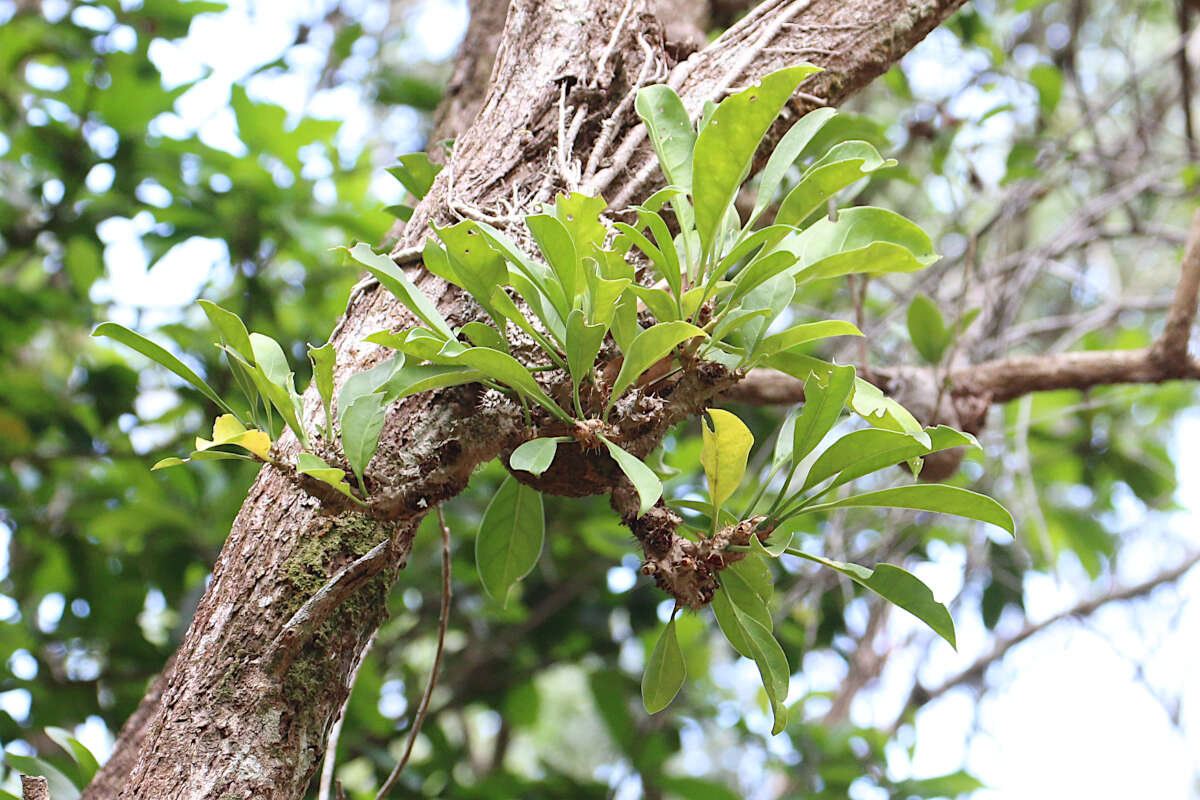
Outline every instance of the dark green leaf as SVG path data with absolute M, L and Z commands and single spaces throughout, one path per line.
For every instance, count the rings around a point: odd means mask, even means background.
M 476 540 L 475 549 L 477 567 L 481 581 L 488 595 L 506 606 L 512 585 L 529 573 L 538 560 L 544 539 L 544 517 L 541 493 L 525 486 L 509 476 L 503 482 L 485 511 Z
M 436 331 L 448 339 L 453 339 L 454 335 L 451 329 L 435 306 L 407 277 L 399 267 L 387 256 L 374 253 L 368 245 L 360 242 L 348 251 L 351 256 L 362 265 L 386 288 L 423 322 L 432 330 Z
M 954 647 L 956 643 L 953 621 L 946 607 L 934 599 L 932 592 L 924 583 L 910 573 L 894 565 L 882 564 L 873 570 L 854 564 L 836 561 L 797 551 L 789 551 L 796 555 L 837 570 L 896 605 L 908 611 L 925 623 Z
M 666 708 L 674 698 L 682 686 L 686 677 L 686 669 L 681 650 L 676 637 L 675 622 L 673 617 L 661 633 L 646 665 L 642 681 L 642 695 L 644 706 L 648 713 L 654 714 Z
M 364 471 L 378 448 L 379 438 L 386 416 L 386 406 L 383 395 L 378 393 L 370 393 L 357 397 L 341 415 L 341 435 L 344 454 L 359 483 L 361 490 L 366 494 Z
M 805 508 L 806 513 L 849 507 L 888 507 L 913 509 L 954 515 L 989 523 L 1004 529 L 1011 534 L 1016 533 L 1012 515 L 992 498 L 969 490 L 942 484 L 920 484 L 892 488 L 849 497 Z
M 166 350 L 148 339 L 116 323 L 106 322 L 97 326 L 93 332 L 92 336 L 105 336 L 126 345 L 168 369 L 194 387 L 215 404 L 227 413 L 234 413 L 232 409 L 193 371 Z
M 923 294 L 918 294 L 912 299 L 907 312 L 907 327 L 914 346 L 925 361 L 930 364 L 938 364 L 952 340 L 952 332 L 947 329 L 941 312 L 930 298 Z

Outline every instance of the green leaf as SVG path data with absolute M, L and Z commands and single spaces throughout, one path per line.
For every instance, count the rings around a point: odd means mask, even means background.
M 673 349 L 683 341 L 699 336 L 706 336 L 703 330 L 689 323 L 681 321 L 672 321 L 658 324 L 644 330 L 635 337 L 625 355 L 622 365 L 614 382 L 612 390 L 606 409 L 611 407 L 620 396 L 649 368 L 670 354 Z
M 1047 63 L 1040 63 L 1033 66 L 1030 71 L 1030 81 L 1037 90 L 1039 98 L 1039 104 L 1044 115 L 1049 115 L 1055 110 L 1061 98 L 1064 80 L 1062 72 L 1056 67 Z
M 768 627 L 735 604 L 731 606 L 752 658 L 755 662 L 774 714 L 772 734 L 779 734 L 786 727 L 787 716 L 786 700 L 790 681 L 790 669 L 784 652 Z
M 607 328 L 603 325 L 590 325 L 585 322 L 583 312 L 577 309 L 568 316 L 566 331 L 566 355 L 573 386 L 576 392 L 586 378 L 591 376 L 595 360 L 603 343 Z
M 714 427 L 710 430 L 702 418 L 702 442 L 701 463 L 707 476 L 712 507 L 712 518 L 716 519 L 718 510 L 739 486 L 744 476 L 748 456 L 754 440 L 750 431 L 735 414 L 719 409 L 708 409 Z
M 384 209 L 385 212 L 393 216 L 406 222 L 410 220 L 415 210 L 412 206 L 403 203 L 386 206 Z
M 640 499 L 639 517 L 645 514 L 658 500 L 662 495 L 663 488 L 661 482 L 655 474 L 646 464 L 605 437 L 600 436 L 612 457 L 622 471 L 635 487 Z
M 824 382 L 815 373 L 811 373 L 805 383 L 805 404 L 794 428 L 791 455 L 793 461 L 798 462 L 807 456 L 833 428 L 853 388 L 854 367 L 835 367 Z
M 283 418 L 288 427 L 294 432 L 303 446 L 307 448 L 307 435 L 300 421 L 301 401 L 294 387 L 293 374 L 289 371 L 283 377 L 283 383 L 272 382 L 261 363 L 252 367 L 231 349 L 223 348 L 230 359 L 243 366 L 260 394 L 269 400 Z M 251 334 L 252 349 L 258 341 L 258 346 L 271 363 L 272 374 L 277 374 L 280 360 L 271 349 L 267 342 L 278 348 L 278 344 L 263 335 L 260 342 L 257 334 Z
M 785 247 L 798 256 L 799 266 L 794 278 L 800 282 L 860 273 L 911 272 L 927 266 L 938 259 L 928 235 L 912 222 L 889 210 L 867 206 L 841 210 L 835 222 L 823 217 L 799 234 L 785 241 Z
M 810 167 L 781 203 L 775 220 L 779 224 L 798 226 L 838 192 L 876 170 L 897 165 L 894 160 L 884 159 L 872 145 L 863 141 L 841 142 Z
M 385 404 L 426 391 L 480 381 L 487 376 L 478 370 L 467 367 L 447 365 L 410 365 L 406 364 L 389 377 L 381 388 L 385 400 Z
M 474 345 L 504 351 L 508 349 L 507 341 L 496 328 L 479 321 L 472 321 L 463 325 L 460 332 L 468 338 Z
M 9 767 L 25 775 L 46 777 L 50 796 L 54 800 L 77 800 L 82 793 L 65 774 L 48 762 L 40 758 L 17 755 L 7 751 L 3 751 L 3 758 Z
M 615 222 L 614 227 L 647 257 L 657 272 L 666 279 L 678 298 L 678 287 L 681 282 L 677 265 L 674 271 L 674 282 L 671 278 L 672 269 L 666 256 L 662 250 L 648 239 L 640 230 L 628 224 L 621 222 Z
M 346 251 L 364 267 L 387 289 L 430 329 L 441 334 L 447 339 L 454 339 L 453 332 L 433 303 L 410 281 L 404 273 L 388 256 L 374 253 L 370 246 L 361 242 Z
M 484 347 L 472 347 L 459 350 L 454 347 L 455 342 L 448 342 L 441 352 L 443 356 L 454 362 L 463 364 L 478 370 L 493 379 L 505 384 L 545 408 L 562 421 L 570 422 L 571 418 L 549 397 L 525 367 L 514 358 L 506 353 Z
M 714 595 L 712 604 L 718 623 L 730 644 L 743 656 L 753 658 L 754 651 L 733 609 L 735 605 L 745 614 L 758 621 L 769 630 L 772 624 L 769 606 L 772 590 L 770 574 L 761 557 L 749 555 L 741 561 L 735 563 L 720 572 L 721 585 Z
M 197 301 L 211 323 L 217 330 L 223 342 L 234 349 L 247 360 L 253 360 L 253 355 L 247 330 L 242 320 L 235 314 L 210 301 L 201 299 Z
M 537 318 L 541 321 L 552 338 L 559 342 L 565 340 L 565 330 L 555 311 L 543 303 L 544 296 L 521 275 L 510 272 L 509 276 L 515 285 L 520 284 L 517 290 Z M 491 297 L 491 306 L 499 316 L 513 323 L 533 339 L 540 342 L 544 340 L 541 332 L 535 329 L 525 314 L 519 308 L 503 287 L 494 287 Z
M 326 439 L 332 439 L 332 402 L 334 387 L 335 350 L 332 343 L 328 343 L 320 347 L 315 348 L 309 345 L 308 354 L 313 367 L 313 381 L 316 386 L 321 399 L 326 422 Z
M 924 294 L 918 294 L 912 299 L 907 312 L 907 327 L 914 346 L 925 361 L 930 364 L 939 364 L 954 335 L 946 326 L 943 316 L 934 302 Z
M 879 388 L 860 378 L 855 377 L 855 390 L 849 404 L 852 410 L 873 426 L 908 433 L 928 446 L 930 441 L 922 426 L 909 411 L 892 398 L 885 396 Z
M 475 546 L 476 563 L 481 582 L 488 595 L 506 606 L 512 585 L 527 575 L 536 563 L 542 548 L 544 536 L 544 514 L 541 494 L 507 476 L 484 512 Z
M 686 667 L 676 634 L 674 617 L 661 633 L 646 665 L 641 685 L 643 703 L 647 712 L 653 714 L 662 710 L 670 704 L 681 688 L 686 677 Z
M 721 102 L 697 137 L 693 160 L 693 197 L 695 205 L 695 220 L 703 252 L 710 252 L 718 229 L 738 189 L 748 172 L 754 155 L 766 133 L 795 89 L 806 78 L 820 69 L 811 65 L 799 65 L 768 74 L 756 85 L 730 96 Z
M 573 304 L 573 298 L 583 292 L 584 282 L 579 263 L 579 256 L 567 228 L 554 216 L 547 214 L 526 216 L 525 222 L 540 250 L 556 276 L 569 306 Z
M 184 465 L 194 462 L 228 460 L 241 460 L 252 463 L 258 463 L 252 457 L 236 453 L 216 450 L 193 451 L 187 459 L 181 459 L 173 457 L 161 459 L 151 467 L 151 471 Z
M 378 393 L 370 393 L 357 397 L 342 414 L 341 423 L 341 435 L 344 454 L 358 481 L 360 489 L 366 494 L 364 470 L 375 454 L 386 415 L 386 406 L 383 395 Z
M 772 475 L 780 469 L 786 463 L 792 460 L 794 445 L 794 435 L 796 423 L 803 406 L 798 405 L 794 407 L 787 413 L 776 434 L 776 439 L 772 456 L 771 471 Z M 806 402 L 810 399 L 806 387 Z
M 669 86 L 660 84 L 639 89 L 635 102 L 635 110 L 646 125 L 662 171 L 668 183 L 683 188 L 686 192 L 692 187 L 692 160 L 696 137 L 686 110 L 676 92 Z
M 326 483 L 353 500 L 360 502 L 353 494 L 348 483 L 344 480 L 345 470 L 331 467 L 322 459 L 310 453 L 302 452 L 297 455 L 297 472 L 307 475 Z
M 743 309 L 761 310 L 765 312 L 761 318 L 754 318 L 745 324 L 742 335 L 743 342 L 746 352 L 752 353 L 759 347 L 770 325 L 790 304 L 796 292 L 796 287 L 793 279 L 786 275 L 777 275 L 747 293 L 740 303 Z
M 799 263 L 795 254 L 786 250 L 779 250 L 758 256 L 737 273 L 733 280 L 735 287 L 727 302 L 732 304 L 748 296 L 756 289 L 778 278 L 786 278 L 786 285 L 794 295 L 795 287 L 795 278 L 789 274 Z
M 680 317 L 677 301 L 666 290 L 662 289 L 641 286 L 637 284 L 631 284 L 628 288 L 628 292 L 640 300 L 654 316 L 658 323 L 677 321 Z
M 261 370 L 264 377 L 271 382 L 285 388 L 292 383 L 293 374 L 284 351 L 277 341 L 270 337 L 259 333 L 251 333 L 249 339 L 255 365 Z
M 809 513 L 847 507 L 879 507 L 904 508 L 955 515 L 996 525 L 1011 534 L 1015 533 L 1014 521 L 1010 513 L 994 499 L 969 490 L 942 484 L 919 484 L 892 488 L 867 493 L 807 507 L 804 512 Z
M 956 648 L 956 640 L 953 619 L 945 606 L 937 602 L 928 586 L 913 575 L 899 567 L 887 564 L 878 565 L 873 571 L 860 565 L 832 560 L 798 551 L 788 550 L 793 554 L 834 569 L 912 614 L 925 623 L 935 632 Z
M 396 354 L 368 369 L 357 372 L 346 379 L 337 395 L 338 419 L 340 424 L 350 406 L 360 397 L 374 393 L 390 381 L 405 364 L 406 359 L 403 354 Z M 368 337 L 369 342 L 373 337 Z
M 839 336 L 861 336 L 865 335 L 854 325 L 843 320 L 826 320 L 817 322 L 801 324 L 765 338 L 755 355 L 767 356 L 814 341 Z
M 946 426 L 940 426 L 926 431 L 930 440 L 928 446 L 908 434 L 882 429 L 867 429 L 849 433 L 830 446 L 814 463 L 803 488 L 807 489 L 834 475 L 838 476 L 825 491 L 835 488 L 867 474 L 942 450 L 963 446 L 979 446 L 975 438 Z
M 632 282 L 629 278 L 606 279 L 601 277 L 592 270 L 586 270 L 588 288 L 585 307 L 587 319 L 590 323 L 601 325 L 607 330 L 616 315 L 620 299 Z M 593 259 L 586 259 L 584 263 L 590 265 L 595 263 Z
M 606 209 L 607 204 L 602 197 L 573 192 L 556 195 L 554 205 L 554 216 L 567 230 L 577 255 L 581 259 L 603 246 L 607 233 L 606 229 L 599 219 L 599 215 Z
M 562 436 L 558 437 L 538 438 L 526 442 L 514 449 L 509 458 L 509 468 L 513 470 L 520 470 L 528 472 L 536 476 L 540 476 L 549 468 L 553 461 L 559 444 L 573 440 L 569 437 Z
M 59 727 L 47 726 L 44 732 L 60 747 L 69 754 L 78 767 L 82 782 L 85 786 L 99 769 L 100 765 L 91 751 L 68 731 Z
M 827 121 L 837 113 L 835 108 L 821 108 L 809 112 L 790 128 L 775 147 L 761 173 L 756 199 L 748 224 L 752 225 L 770 204 L 787 171 L 794 164 L 813 137 Z
M 97 326 L 91 336 L 104 336 L 115 340 L 133 349 L 169 370 L 198 390 L 207 398 L 227 413 L 235 413 L 196 373 L 159 345 L 125 327 L 113 322 L 105 322 Z
M 523 281 L 517 281 L 510 273 L 510 280 L 522 297 L 537 313 L 542 307 L 541 298 L 545 298 L 555 312 L 553 323 L 540 316 L 549 331 L 561 339 L 562 327 L 572 304 L 565 296 L 551 269 L 531 259 L 504 234 L 486 223 L 476 222 L 476 227 L 494 249 L 501 253 L 508 262 L 515 266 Z M 530 292 L 530 287 L 537 290 Z
M 430 162 L 427 155 L 422 152 L 400 155 L 398 166 L 388 168 L 387 172 L 397 178 L 414 197 L 421 200 L 428 193 L 438 173 L 442 170 L 443 166 Z

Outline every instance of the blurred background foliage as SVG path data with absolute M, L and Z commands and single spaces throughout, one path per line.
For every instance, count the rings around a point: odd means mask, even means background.
M 224 462 L 150 474 L 157 458 L 182 454 L 215 414 L 200 396 L 130 352 L 88 339 L 95 323 L 113 318 L 163 342 L 219 387 L 229 379 L 194 299 L 205 297 L 238 312 L 250 327 L 290 344 L 298 372 L 305 373 L 304 344 L 325 341 L 358 275 L 329 248 L 356 240 L 382 243 L 400 190 L 382 170 L 400 153 L 423 148 L 467 11 L 455 3 L 419 0 L 231 4 L 169 0 L 0 0 L 0 655 L 0 742 L 15 756 L 38 753 L 67 768 L 46 727 L 69 728 L 101 755 L 183 633 L 254 470 Z M 454 606 L 443 675 L 405 783 L 413 797 L 898 798 L 970 795 L 998 773 L 963 741 L 988 726 L 979 716 L 1014 636 L 1074 603 L 1153 576 L 1195 549 L 1193 499 L 1200 465 L 1180 444 L 1198 433 L 1193 385 L 1044 393 L 992 409 L 982 436 L 986 453 L 969 456 L 953 482 L 991 493 L 1016 512 L 1022 532 L 1014 545 L 968 524 L 905 514 L 839 514 L 799 533 L 807 550 L 866 563 L 888 560 L 914 568 L 955 611 L 961 653 L 835 578 L 783 559 L 776 627 L 794 666 L 792 720 L 783 736 L 770 737 L 753 666 L 721 644 L 707 613 L 678 620 L 690 681 L 668 712 L 647 718 L 637 701 L 640 668 L 669 605 L 639 574 L 635 549 L 603 500 L 547 499 L 547 550 L 507 610 L 487 600 L 474 573 L 472 535 L 503 470 L 490 464 L 446 510 L 454 541 Z M 1011 354 L 1146 346 L 1157 332 L 1173 286 L 1199 171 L 1187 73 L 1189 12 L 1171 0 L 974 3 L 852 103 L 823 137 L 869 139 L 901 163 L 854 189 L 856 200 L 898 209 L 930 231 L 946 258 L 924 273 L 857 285 L 827 280 L 797 299 L 795 311 L 836 309 L 869 330 L 871 364 L 920 363 L 903 321 L 913 295 L 930 295 L 951 322 L 970 307 L 983 313 L 942 361 L 968 363 Z M 351 798 L 369 797 L 398 755 L 432 660 L 439 594 L 438 537 L 429 518 L 391 599 L 391 615 L 361 669 L 339 742 L 336 773 Z M 1196 619 L 1195 591 L 1106 628 L 1164 713 L 1166 735 L 1198 750 L 1183 707 L 1185 671 L 1145 672 L 1153 650 L 1121 636 Z M 662 465 L 675 498 L 699 488 L 697 424 L 669 436 Z M 925 708 L 958 691 L 970 698 L 961 725 L 921 721 Z M 764 443 L 788 409 L 736 409 Z M 976 659 L 999 650 L 993 668 L 938 691 Z M 1194 791 L 1200 766 L 1194 758 L 1177 771 Z M 921 758 L 924 742 L 952 756 Z

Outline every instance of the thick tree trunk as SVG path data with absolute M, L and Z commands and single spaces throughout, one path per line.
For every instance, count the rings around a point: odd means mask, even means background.
M 367 516 L 269 466 L 263 469 L 233 525 L 214 572 L 147 729 L 127 725 L 118 742 L 114 765 L 135 764 L 126 778 L 112 768 L 85 793 L 87 798 L 110 797 L 118 784 L 120 798 L 299 798 L 320 760 L 329 726 L 347 693 L 347 680 L 363 648 L 385 615 L 386 597 L 409 552 L 415 526 L 432 506 L 462 490 L 473 468 L 514 446 L 523 436 L 520 409 L 476 388 L 468 387 L 411 397 L 392 409 L 367 479 L 382 515 Z M 835 104 L 883 72 L 964 0 L 816 0 L 763 3 L 710 46 L 676 64 L 644 0 L 559 0 L 553 3 L 524 0 L 510 4 L 492 72 L 491 87 L 475 121 L 457 139 L 452 160 L 403 233 L 396 255 L 406 254 L 424 237 L 428 222 L 448 223 L 462 215 L 483 216 L 522 240 L 519 215 L 563 188 L 599 191 L 617 206 L 652 192 L 659 179 L 632 108 L 632 93 L 640 83 L 670 80 L 691 110 L 786 63 L 808 60 L 829 68 L 802 87 L 804 93 Z M 367 334 L 404 323 L 407 316 L 389 294 L 367 284 L 354 295 L 334 335 L 341 379 L 380 360 L 379 348 L 361 342 Z M 476 311 L 456 290 L 426 272 L 412 276 L 454 325 L 471 319 Z M 663 413 L 664 421 L 699 410 L 714 388 L 697 384 Z M 441 120 L 456 127 L 473 111 L 464 87 Z M 320 423 L 319 403 L 310 395 L 306 406 L 309 423 Z M 482 68 L 474 52 L 463 85 Z M 665 426 L 657 424 L 642 444 L 649 448 Z M 474 11 L 494 15 L 496 6 L 483 0 Z M 611 478 L 592 487 L 595 494 L 613 489 Z M 815 100 L 799 100 L 792 118 Z M 296 442 L 279 445 L 290 458 Z

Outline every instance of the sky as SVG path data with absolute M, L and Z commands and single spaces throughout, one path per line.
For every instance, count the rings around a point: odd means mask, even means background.
M 989 688 L 981 703 L 970 689 L 955 690 L 925 708 L 916 719 L 911 756 L 898 744 L 889 753 L 889 766 L 897 778 L 935 776 L 965 767 L 990 787 L 976 795 L 981 800 L 1037 800 L 1055 798 L 1188 800 L 1200 794 L 1200 570 L 1194 570 L 1181 581 L 1134 603 L 1106 609 L 1086 620 L 1065 620 L 1014 649 L 988 672 Z M 234 0 L 225 14 L 198 17 L 187 39 L 175 44 L 158 43 L 151 53 L 169 86 L 196 79 L 210 68 L 212 74 L 180 99 L 173 117 L 163 121 L 165 131 L 199 130 L 205 143 L 237 152 L 242 148 L 227 101 L 230 84 L 283 54 L 293 44 L 295 20 L 312 18 L 326 3 Z M 194 299 L 199 288 L 227 257 L 222 248 L 199 238 L 151 270 L 137 240 L 148 220 L 113 221 L 100 234 L 106 240 L 111 292 L 132 306 L 175 308 Z M 1200 451 L 1187 445 L 1200 439 L 1200 413 L 1184 417 L 1176 434 L 1180 512 L 1151 515 L 1132 502 L 1125 521 L 1133 537 L 1115 571 L 1118 584 L 1135 584 L 1186 555 L 1179 544 L 1200 528 Z M 863 693 L 852 708 L 853 719 L 864 724 L 889 724 L 903 701 L 913 672 L 930 686 L 961 670 L 992 645 L 979 617 L 967 603 L 956 617 L 959 652 L 939 641 L 926 651 L 901 650 L 880 684 Z M 305 108 L 320 116 L 346 115 L 341 147 L 360 148 L 374 122 L 354 88 L 345 87 L 313 95 L 308 91 L 318 60 L 301 47 L 291 51 L 289 75 L 251 80 L 250 93 L 281 104 L 298 114 Z M 409 6 L 412 57 L 438 59 L 452 52 L 466 24 L 464 2 L 422 0 Z M 909 56 L 905 65 L 915 92 L 935 95 L 972 65 L 956 55 L 951 38 L 934 35 Z M 1031 575 L 1025 586 L 1029 616 L 1036 624 L 1089 596 L 1083 571 L 1067 562 L 1057 576 Z M 951 599 L 960 589 L 963 553 L 950 546 L 917 573 L 942 601 Z M 831 662 L 806 662 L 791 692 L 835 687 L 843 675 Z M 95 718 L 78 728 L 81 739 L 102 754 L 110 747 L 111 736 Z M 884 638 L 894 643 L 903 640 L 917 624 L 898 610 Z M 997 99 L 966 93 L 954 113 L 972 117 Z M 1008 115 L 993 116 L 980 144 L 1007 136 Z M 626 589 L 633 570 L 615 565 L 608 582 L 614 591 Z M 12 692 L 0 696 L 0 707 L 21 714 L 22 699 Z M 363 2 L 365 25 L 381 25 L 376 3 Z M 976 166 L 983 171 L 1002 169 L 1002 152 L 990 167 L 985 146 Z M 744 659 L 725 679 L 739 683 L 752 664 Z M 385 202 L 395 182 L 382 180 L 376 189 Z M 399 117 L 413 127 L 414 147 L 419 146 L 416 116 Z M 1016 618 L 1002 619 L 1000 631 L 1015 632 Z M 1177 700 L 1179 724 L 1171 723 L 1169 707 Z M 874 800 L 865 788 L 854 800 Z

